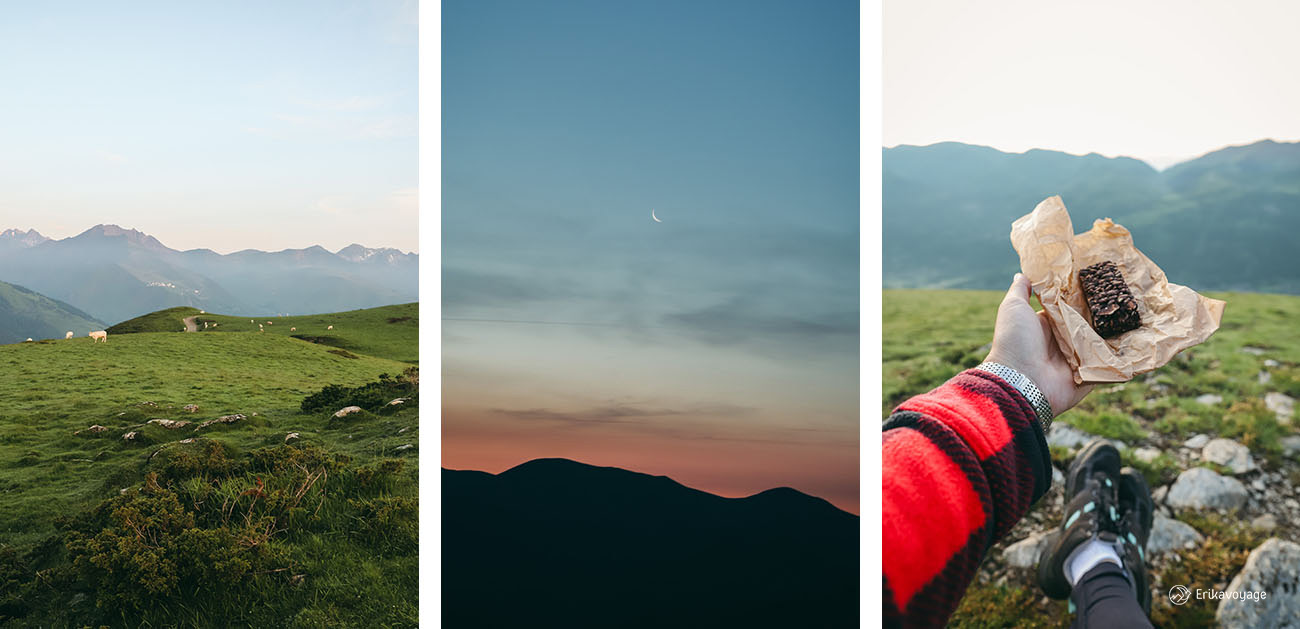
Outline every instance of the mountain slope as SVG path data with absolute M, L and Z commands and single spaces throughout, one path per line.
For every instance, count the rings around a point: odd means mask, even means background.
M 1162 267 L 1171 280 L 1202 290 L 1246 290 L 1300 293 L 1300 270 L 1289 258 L 1294 235 L 1300 228 L 1300 145 L 1265 141 L 1246 146 L 1225 148 L 1159 173 L 1138 160 L 1035 150 L 1013 155 L 990 148 L 953 143 L 884 149 L 883 158 L 884 285 L 890 287 L 1003 288 L 1020 265 L 1008 238 L 1010 223 L 1048 196 L 1060 194 L 1071 212 L 1076 233 L 1088 229 L 1095 218 L 1110 217 L 1132 230 L 1137 246 Z
M 21 286 L 0 282 L 0 344 L 16 343 L 31 338 L 38 340 L 52 338 L 63 338 L 67 331 L 73 331 L 75 336 L 84 336 L 90 331 L 103 329 L 103 324 L 73 306 L 37 293 Z
M 747 627 L 856 626 L 858 610 L 858 518 L 821 500 L 790 489 L 771 490 L 743 499 L 724 498 L 682 486 L 671 479 L 559 459 L 534 460 L 497 475 L 471 471 L 443 470 L 443 622 L 449 626 L 743 626 Z

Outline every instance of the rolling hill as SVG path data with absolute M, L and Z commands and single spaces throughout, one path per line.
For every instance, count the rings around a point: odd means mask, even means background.
M 190 333 L 142 332 L 110 334 L 107 344 L 81 338 L 0 346 L 0 500 L 0 626 L 415 626 L 418 621 L 418 374 L 409 362 L 411 347 L 392 357 L 380 342 L 368 345 L 369 353 L 350 352 L 281 335 L 252 332 Z M 388 328 L 366 331 L 364 320 L 390 327 L 385 318 L 352 316 L 350 339 L 388 338 Z M 337 419 L 335 409 L 358 403 L 366 409 Z M 171 312 L 152 317 L 156 325 L 179 325 Z
M 354 244 L 334 254 L 318 246 L 274 252 L 247 250 L 224 255 L 204 249 L 177 252 L 147 234 L 113 225 L 97 225 L 76 236 L 54 241 L 32 231 L 9 230 L 0 235 L 0 280 L 15 282 L 71 304 L 104 321 L 119 321 L 169 307 L 186 306 L 235 314 L 329 312 L 413 301 L 418 297 L 418 256 L 391 249 L 369 249 Z
M 724 498 L 683 486 L 668 478 L 559 459 L 540 459 L 497 474 L 443 469 L 443 623 L 447 626 L 515 627 L 520 626 L 622 627 L 702 626 L 785 627 L 855 627 L 858 619 L 858 518 L 821 500 L 784 487 L 740 499 Z
M 1300 269 L 1291 259 L 1295 233 L 1300 232 L 1300 143 L 1280 143 L 1267 140 L 1249 145 L 1225 148 L 1160 172 L 1135 159 L 1080 156 L 1038 149 L 1015 155 L 986 147 L 952 143 L 883 149 L 883 199 L 884 285 L 888 288 L 1004 288 L 1020 263 L 1009 241 L 1010 224 L 1048 196 L 1060 194 L 1071 213 L 1076 233 L 1088 229 L 1095 218 L 1109 217 L 1132 230 L 1136 245 L 1163 268 L 1172 281 L 1199 289 L 1300 293 Z
M 21 286 L 0 282 L 0 344 L 16 343 L 29 338 L 37 340 L 55 338 L 62 339 L 67 331 L 73 331 L 75 336 L 86 336 L 90 331 L 103 329 L 103 325 L 88 314 L 68 304 L 52 299 Z

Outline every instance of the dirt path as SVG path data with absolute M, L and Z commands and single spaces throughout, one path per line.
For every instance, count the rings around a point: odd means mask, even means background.
M 192 316 L 183 318 L 183 322 L 186 328 L 185 332 L 197 332 L 197 327 L 196 320 L 197 316 Z

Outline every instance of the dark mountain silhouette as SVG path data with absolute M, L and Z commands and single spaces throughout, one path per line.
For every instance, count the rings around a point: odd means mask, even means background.
M 1020 262 L 1009 241 L 1010 223 L 1048 196 L 1060 194 L 1071 213 L 1076 233 L 1090 228 L 1094 219 L 1108 216 L 1132 230 L 1137 246 L 1163 268 L 1171 280 L 1201 290 L 1235 290 L 1300 293 L 1300 269 L 1290 257 L 1300 225 L 1300 143 L 1282 143 L 1266 140 L 1249 145 L 1225 148 L 1160 172 L 1135 159 L 1080 156 L 1039 149 L 1016 155 L 985 147 L 953 143 L 883 149 L 883 200 L 884 286 L 1004 289 Z
M 273 252 L 249 250 L 223 255 L 204 249 L 177 252 L 146 233 L 113 225 L 98 225 L 76 236 L 54 241 L 32 232 L 7 231 L 0 235 L 0 280 L 18 283 L 75 306 L 104 321 L 122 321 L 141 314 L 176 306 L 186 306 L 238 315 L 261 315 L 279 313 L 335 312 L 412 301 L 418 298 L 418 256 L 389 250 L 345 249 L 349 256 L 332 253 L 319 246 Z M 367 255 L 370 251 L 392 252 L 396 254 Z
M 557 459 L 534 460 L 498 474 L 442 470 L 443 625 L 453 627 L 856 627 L 858 622 L 858 518 L 825 501 L 784 487 L 741 499 L 724 498 L 683 486 L 669 478 Z

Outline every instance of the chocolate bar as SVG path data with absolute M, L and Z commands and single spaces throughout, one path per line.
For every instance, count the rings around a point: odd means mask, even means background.
M 1112 261 L 1103 261 L 1085 268 L 1079 271 L 1079 279 L 1092 319 L 1093 328 L 1104 338 L 1111 338 L 1138 328 L 1142 325 L 1136 299 L 1130 290 L 1117 266 Z

